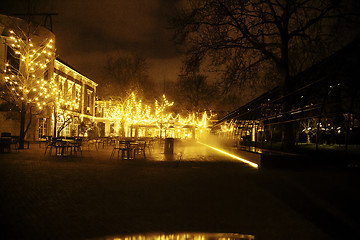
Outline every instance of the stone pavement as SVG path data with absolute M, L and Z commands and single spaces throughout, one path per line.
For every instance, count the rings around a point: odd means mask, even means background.
M 68 157 L 44 156 L 44 148 L 39 149 L 38 144 L 32 144 L 29 150 L 0 154 L 0 239 L 104 239 L 109 236 L 158 232 L 231 232 L 255 235 L 255 239 L 359 239 L 359 173 L 357 169 L 274 169 L 258 170 L 219 154 L 201 145 L 176 145 L 174 154 L 170 156 L 163 155 L 161 146 L 156 146 L 151 154 L 147 153 L 147 159 L 127 160 L 110 159 L 111 147 L 84 150 L 82 156 Z

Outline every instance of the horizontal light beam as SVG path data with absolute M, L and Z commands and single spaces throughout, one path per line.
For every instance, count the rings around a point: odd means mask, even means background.
M 202 143 L 198 141 L 198 143 L 199 143 L 214 150 L 231 157 L 235 159 L 239 160 L 255 168 L 259 168 L 258 164 L 252 162 L 245 159 L 239 157 L 235 155 L 229 153 L 222 150 L 206 144 L 204 143 Z

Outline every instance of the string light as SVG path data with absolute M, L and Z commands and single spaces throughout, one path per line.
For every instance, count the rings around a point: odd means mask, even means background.
M 3 78 L 13 96 L 20 100 L 37 106 L 40 111 L 48 103 L 53 102 L 56 111 L 60 113 L 64 113 L 68 110 L 75 111 L 80 109 L 82 86 L 78 84 L 65 79 L 55 73 L 54 76 L 47 80 L 43 79 L 50 66 L 49 64 L 55 52 L 52 39 L 46 40 L 42 43 L 38 43 L 28 38 L 22 38 L 16 35 L 15 31 L 11 30 L 9 32 L 10 36 L 7 40 L 7 45 L 11 47 L 20 63 L 20 66 L 13 66 L 7 62 L 4 71 Z M 138 99 L 135 93 L 131 93 L 124 101 L 109 101 L 103 104 L 105 117 L 111 121 L 116 122 L 117 130 L 123 125 L 125 129 L 134 126 L 156 126 L 160 129 L 167 129 L 171 126 L 183 126 L 190 125 L 194 127 L 202 129 L 208 127 L 208 122 L 214 115 L 205 112 L 201 114 L 191 113 L 185 117 L 170 112 L 169 108 L 174 105 L 174 102 L 170 102 L 164 94 L 159 100 L 155 100 L 154 105 L 149 105 Z
M 38 80 L 43 77 L 49 66 L 46 62 L 45 54 L 40 53 L 46 51 L 52 55 L 52 39 L 41 42 L 40 43 L 34 42 L 28 37 L 24 37 L 18 36 L 13 30 L 9 30 L 9 38 L 6 39 L 6 43 L 14 52 L 13 58 L 18 59 L 21 65 L 16 66 L 12 66 L 8 61 L 5 66 L 3 77 L 6 84 L 13 94 L 14 98 L 25 102 L 34 104 L 35 106 L 39 106 L 39 109 L 42 109 L 38 103 L 42 103 L 47 91 L 53 87 L 51 83 L 52 79 L 48 82 L 44 83 Z
M 119 100 L 102 102 L 99 107 L 104 110 L 104 117 L 115 123 L 115 131 L 119 131 L 121 126 L 123 127 L 125 131 L 133 126 L 156 126 L 160 131 L 171 128 L 169 126 L 175 126 L 179 129 L 189 125 L 201 130 L 206 129 L 209 125 L 209 120 L 215 116 L 211 111 L 197 114 L 191 112 L 187 117 L 183 117 L 179 114 L 176 115 L 168 110 L 174 103 L 167 100 L 164 94 L 160 100 L 155 100 L 153 109 L 150 105 L 143 104 L 142 100 L 137 100 L 135 94 L 131 93 L 129 97 L 123 101 Z

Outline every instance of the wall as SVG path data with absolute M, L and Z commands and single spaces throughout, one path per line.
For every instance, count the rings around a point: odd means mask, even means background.
M 18 136 L 19 134 L 19 125 L 20 125 L 19 121 L 11 119 L 7 119 L 7 112 L 0 112 L 0 133 L 3 132 L 9 132 L 12 134 L 10 135 Z

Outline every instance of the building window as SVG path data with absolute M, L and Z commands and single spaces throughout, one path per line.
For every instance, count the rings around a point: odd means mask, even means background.
M 11 47 L 7 46 L 7 61 L 9 65 L 10 65 L 13 70 L 18 71 L 19 71 L 20 64 L 20 60 L 19 57 L 17 57 L 14 51 Z
M 59 77 L 59 82 L 61 94 L 64 94 L 65 90 L 65 83 L 66 79 L 60 76 Z
M 75 109 L 79 109 L 80 108 L 81 94 L 81 86 L 79 84 L 75 84 Z
M 64 121 L 62 117 L 60 116 L 57 117 L 56 128 L 56 134 L 58 134 L 58 132 L 62 125 Z M 61 131 L 59 136 L 63 136 L 63 130 Z
M 87 109 L 87 114 L 92 114 L 92 103 L 93 105 L 92 101 L 93 103 L 92 99 L 92 95 L 93 91 L 89 90 L 87 90 L 87 106 L 86 111 Z
M 61 131 L 59 135 L 59 136 L 68 137 L 70 136 L 70 128 L 72 124 L 68 122 L 66 123 L 65 122 L 64 117 L 65 116 L 58 116 L 56 127 L 57 132 L 57 134 L 61 127 L 62 128 L 63 126 L 64 128 Z M 66 124 L 65 127 L 64 127 L 64 124 L 65 124 Z
M 47 118 L 39 118 L 39 125 L 38 134 L 38 138 L 44 138 L 42 137 L 47 136 Z
M 67 99 L 70 101 L 74 100 L 73 99 L 73 89 L 74 83 L 68 80 L 67 83 Z

